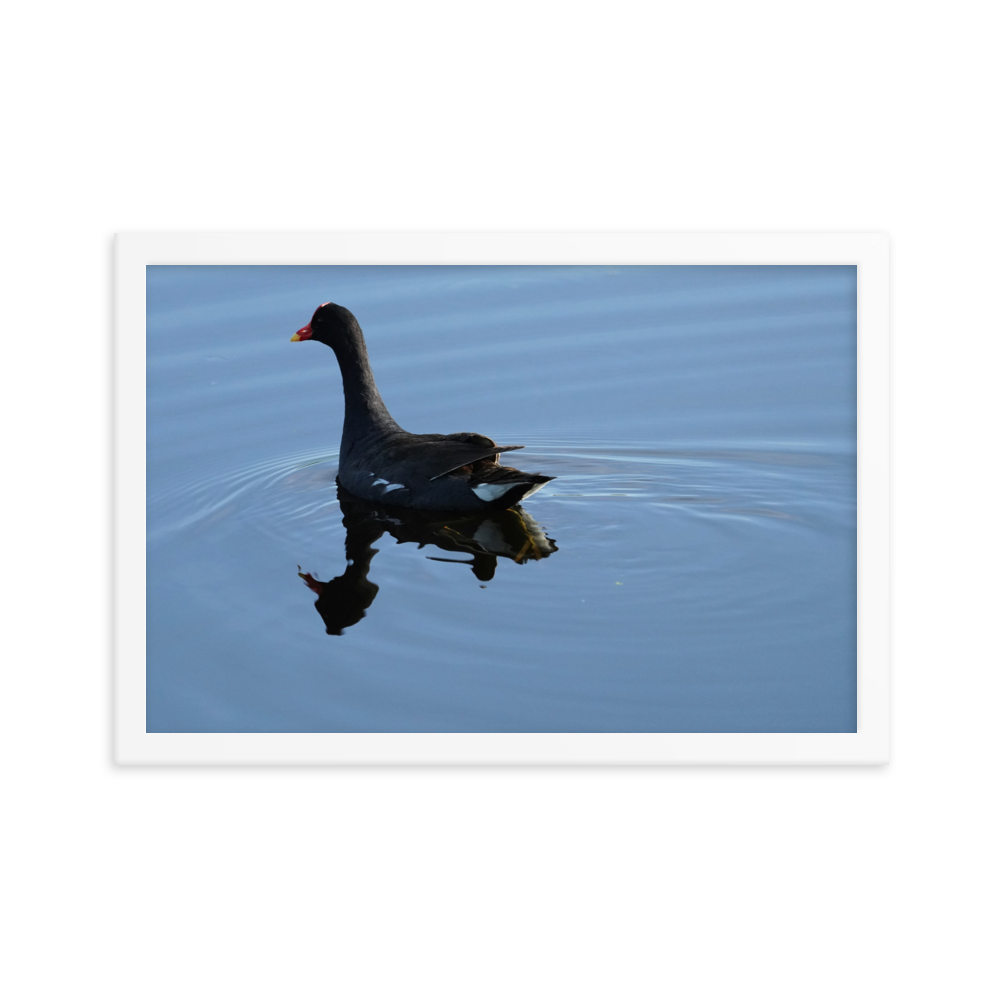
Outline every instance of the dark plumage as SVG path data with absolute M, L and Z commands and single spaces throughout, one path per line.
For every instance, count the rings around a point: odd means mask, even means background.
M 499 453 L 524 447 L 520 445 L 500 446 L 486 436 L 469 432 L 453 434 L 412 434 L 402 429 L 391 417 L 375 385 L 360 324 L 349 310 L 331 302 L 317 308 L 310 322 L 293 336 L 292 341 L 315 340 L 334 349 L 343 375 L 345 413 L 337 480 L 349 491 L 364 500 L 413 508 L 439 510 L 475 510 L 512 507 L 555 477 L 526 473 L 498 463 Z

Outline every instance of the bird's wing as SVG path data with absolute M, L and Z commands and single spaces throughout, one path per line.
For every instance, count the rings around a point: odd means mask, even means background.
M 413 468 L 428 479 L 433 480 L 472 463 L 500 453 L 525 447 L 521 445 L 500 446 L 486 436 L 468 432 L 447 435 L 433 434 L 406 435 L 405 439 L 387 442 L 383 447 L 383 453 L 390 462 L 400 459 L 405 460 Z

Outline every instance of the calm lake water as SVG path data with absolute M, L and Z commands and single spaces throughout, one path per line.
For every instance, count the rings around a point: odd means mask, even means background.
M 856 276 L 854 267 L 152 266 L 147 268 L 148 413 L 147 730 L 154 732 L 837 732 L 856 730 Z M 420 517 L 339 500 L 335 480 L 344 403 L 339 370 L 329 347 L 288 340 L 327 299 L 351 308 L 364 328 L 376 381 L 394 419 L 411 432 L 475 431 L 526 449 L 501 458 L 506 464 L 559 477 L 516 510 L 491 516 Z

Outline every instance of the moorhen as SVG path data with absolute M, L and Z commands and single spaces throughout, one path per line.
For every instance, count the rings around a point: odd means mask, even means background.
M 366 501 L 419 509 L 465 511 L 512 507 L 556 477 L 521 472 L 498 462 L 500 453 L 524 447 L 520 445 L 500 446 L 484 435 L 468 432 L 449 434 L 413 434 L 402 429 L 390 415 L 375 384 L 361 328 L 352 312 L 331 302 L 320 305 L 309 323 L 293 335 L 292 342 L 314 340 L 333 348 L 343 374 L 345 413 L 339 460 L 338 480 L 345 489 Z

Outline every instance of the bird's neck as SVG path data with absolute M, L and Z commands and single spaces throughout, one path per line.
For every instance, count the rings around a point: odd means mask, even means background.
M 347 445 L 373 430 L 389 425 L 394 428 L 398 426 L 389 413 L 377 388 L 371 369 L 365 344 L 359 329 L 356 335 L 341 340 L 334 348 L 342 372 L 345 401 L 345 413 L 342 445 Z

